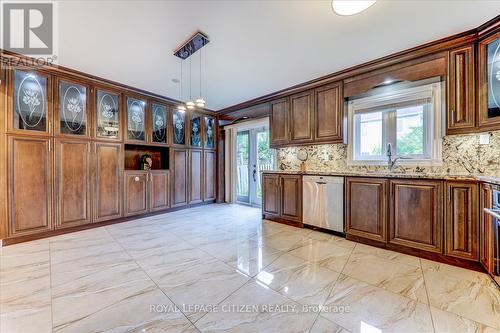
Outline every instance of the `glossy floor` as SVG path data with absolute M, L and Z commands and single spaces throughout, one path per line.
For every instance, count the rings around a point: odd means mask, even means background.
M 293 332 L 500 332 L 500 294 L 487 275 L 371 247 L 306 229 L 300 229 L 261 220 L 260 210 L 238 205 L 211 205 L 6 247 L 0 251 L 0 329 L 1 333 L 30 332 Z

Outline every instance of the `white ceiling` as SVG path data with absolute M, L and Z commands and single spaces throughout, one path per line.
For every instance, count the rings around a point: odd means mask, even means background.
M 333 13 L 329 1 L 121 1 L 60 1 L 58 9 L 58 54 L 59 64 L 156 93 L 179 99 L 179 85 L 171 80 L 180 77 L 180 60 L 172 55 L 173 51 L 198 28 L 208 34 L 211 41 L 203 50 L 203 92 L 208 108 L 217 110 L 367 61 L 475 27 L 500 14 L 500 0 L 488 1 L 397 1 L 381 0 L 361 14 L 345 17 Z M 193 98 L 198 96 L 198 53 L 193 58 Z M 189 98 L 188 75 L 184 75 L 184 99 Z M 189 59 L 184 68 L 184 74 L 188 74 Z

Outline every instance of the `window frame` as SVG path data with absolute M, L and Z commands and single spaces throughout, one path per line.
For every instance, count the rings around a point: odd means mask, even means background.
M 401 87 L 397 85 L 386 87 L 383 92 L 347 102 L 348 118 L 348 165 L 387 165 L 387 144 L 391 142 L 393 158 L 405 157 L 397 162 L 406 166 L 442 166 L 442 160 L 443 115 L 444 101 L 442 98 L 444 86 L 440 81 L 414 87 Z M 406 105 L 421 105 L 426 99 L 428 107 L 424 107 L 424 117 L 423 121 L 424 131 L 424 153 L 417 155 L 397 155 L 397 107 L 402 108 Z M 359 154 L 360 140 L 357 134 L 360 133 L 360 123 L 355 115 L 370 112 L 382 112 L 382 155 L 372 156 L 364 156 Z

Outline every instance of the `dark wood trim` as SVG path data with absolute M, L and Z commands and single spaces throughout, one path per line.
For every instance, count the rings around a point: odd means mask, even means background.
M 6 71 L 1 65 L 0 67 L 0 88 L 0 96 L 4 96 L 0 100 L 0 156 L 7 157 L 7 136 L 5 136 L 7 112 L 6 98 L 7 94 Z M 8 211 L 7 206 L 7 167 L 4 158 L 4 162 L 0 164 L 0 221 L 4 221 L 8 221 L 7 212 Z M 7 222 L 0 223 L 0 239 L 7 237 L 8 231 Z
M 216 203 L 213 201 L 208 201 L 201 203 L 166 209 L 164 210 L 152 212 L 145 214 L 138 215 L 100 222 L 77 226 L 75 227 L 70 227 L 63 229 L 58 229 L 51 231 L 40 233 L 24 236 L 12 238 L 8 238 L 1 240 L 1 245 L 6 246 L 23 242 L 45 238 L 84 230 L 91 229 L 124 222 L 171 212 L 185 209 Z
M 304 227 L 303 223 L 299 221 L 294 221 L 275 216 L 276 215 L 263 214 L 263 219 L 264 219 L 280 223 L 288 225 L 297 227 L 302 228 Z
M 424 44 L 377 59 L 357 65 L 323 76 L 289 87 L 234 105 L 225 108 L 217 111 L 219 115 L 223 115 L 260 104 L 268 102 L 272 100 L 330 83 L 366 73 L 405 61 L 412 60 L 443 51 L 473 43 L 480 39 L 485 38 L 500 28 L 500 14 L 486 23 L 476 28 L 447 37 Z

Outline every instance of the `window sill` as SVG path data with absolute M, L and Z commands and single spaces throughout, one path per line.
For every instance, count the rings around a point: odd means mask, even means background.
M 412 159 L 408 160 L 404 159 L 399 159 L 394 166 L 414 167 L 420 166 L 433 167 L 441 167 L 443 164 L 442 160 L 417 159 Z M 348 166 L 387 166 L 389 161 L 385 160 L 348 160 L 347 163 Z

